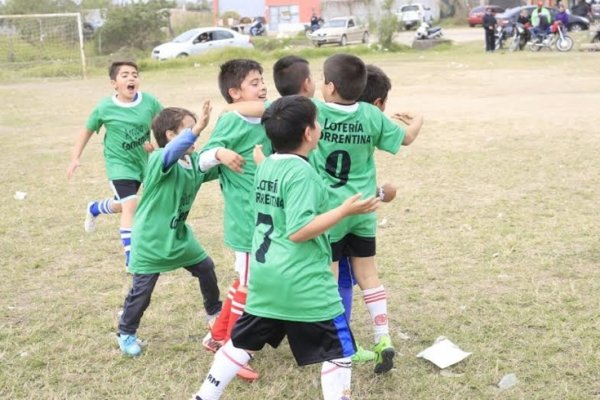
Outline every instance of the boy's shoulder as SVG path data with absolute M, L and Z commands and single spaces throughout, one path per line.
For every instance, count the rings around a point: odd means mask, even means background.
M 261 118 L 257 117 L 248 117 L 243 115 L 236 111 L 229 111 L 224 113 L 218 118 L 216 126 L 219 127 L 235 126 L 237 130 L 238 129 L 254 129 L 257 127 L 262 127 L 261 122 Z

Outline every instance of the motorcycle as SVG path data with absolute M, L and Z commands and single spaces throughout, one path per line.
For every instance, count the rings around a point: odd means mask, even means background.
M 530 34 L 526 26 L 522 24 L 517 22 L 513 30 L 513 34 L 511 44 L 508 50 L 512 51 L 523 50 L 530 38 Z
M 440 39 L 443 35 L 442 28 L 438 26 L 431 27 L 429 23 L 422 21 L 420 25 L 415 34 L 416 39 L 422 40 L 427 39 Z
M 555 21 L 551 26 L 551 33 L 538 34 L 536 38 L 529 42 L 528 46 L 531 51 L 539 51 L 543 48 L 550 49 L 555 46 L 557 50 L 561 52 L 566 52 L 571 50 L 574 44 L 573 39 L 568 36 L 564 27 L 560 21 Z
M 600 43 L 600 25 L 598 25 L 595 34 L 592 39 L 591 42 L 592 43 Z
M 497 26 L 495 34 L 495 50 L 499 50 L 503 48 L 505 42 L 508 38 L 512 36 L 513 30 L 513 29 L 512 25 L 508 24 L 507 25 L 501 26 Z
M 266 35 L 266 29 L 264 25 L 261 20 L 262 19 L 255 19 L 249 28 L 249 32 L 250 36 L 262 36 Z

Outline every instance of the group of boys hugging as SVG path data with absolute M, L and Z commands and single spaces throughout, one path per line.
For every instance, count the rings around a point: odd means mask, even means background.
M 99 214 L 121 213 L 120 231 L 127 269 L 132 275 L 132 286 L 125 300 L 118 327 L 118 343 L 122 352 L 135 357 L 143 351 L 136 333 L 160 273 L 183 267 L 198 279 L 210 330 L 201 344 L 215 354 L 213 363 L 194 400 L 218 399 L 235 375 L 247 380 L 258 380 L 258 373 L 248 364 L 266 343 L 276 348 L 285 337 L 299 366 L 322 362 L 321 385 L 324 400 L 350 399 L 351 362 L 374 361 L 374 372 L 380 374 L 392 370 L 395 353 L 388 327 L 386 292 L 378 277 L 375 261 L 377 220 L 374 212 L 382 201 L 391 201 L 395 196 L 395 186 L 388 184 L 377 188 L 374 149 L 395 153 L 415 140 L 424 121 L 421 116 L 401 112 L 390 119 L 383 114 L 391 82 L 382 70 L 350 54 L 336 54 L 326 59 L 323 66 L 322 101 L 314 98 L 315 86 L 307 60 L 291 55 L 278 60 L 273 67 L 274 82 L 282 98 L 267 103 L 261 65 L 253 60 L 233 59 L 220 66 L 219 89 L 228 104 L 202 151 L 196 152 L 193 145 L 209 120 L 211 105 L 205 101 L 199 116 L 183 108 L 164 108 L 152 95 L 139 91 L 139 74 L 135 62 L 113 62 L 108 73 L 116 93 L 98 103 L 78 137 L 67 172 L 70 179 L 91 136 L 105 126 L 104 153 L 106 170 L 115 197 L 88 203 L 84 227 L 87 232 L 94 232 Z M 237 278 L 229 288 L 226 300 L 222 304 L 214 264 L 185 221 L 202 183 L 218 178 L 224 199 L 224 242 L 234 253 Z M 359 284 L 373 327 L 373 351 L 357 346 L 349 326 L 353 283 Z M 149 143 L 151 129 L 155 139 L 155 146 Z M 138 200 L 138 192 L 143 183 L 143 193 Z

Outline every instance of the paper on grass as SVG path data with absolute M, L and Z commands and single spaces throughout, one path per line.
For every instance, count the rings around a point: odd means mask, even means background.
M 433 345 L 417 354 L 417 357 L 425 359 L 433 363 L 440 368 L 443 369 L 451 365 L 456 364 L 473 353 L 463 351 L 459 347 L 443 336 L 439 336 L 435 341 Z

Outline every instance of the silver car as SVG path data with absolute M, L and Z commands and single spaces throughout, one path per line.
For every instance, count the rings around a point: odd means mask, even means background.
M 154 48 L 152 52 L 151 57 L 158 60 L 163 60 L 180 57 L 185 57 L 203 53 L 210 50 L 233 46 L 234 47 L 253 48 L 249 36 L 240 34 L 230 29 L 217 27 L 208 27 L 204 28 L 198 28 L 187 31 L 178 36 L 171 41 L 160 45 Z
M 312 43 L 316 46 L 320 46 L 324 44 L 336 43 L 343 47 L 350 42 L 357 42 L 368 43 L 369 37 L 369 33 L 366 27 L 356 22 L 356 18 L 352 16 L 340 17 L 330 19 L 319 29 L 310 34 L 309 37 Z

